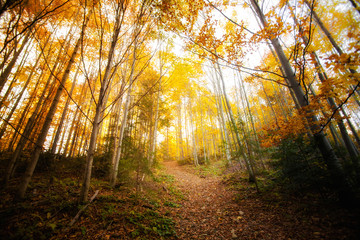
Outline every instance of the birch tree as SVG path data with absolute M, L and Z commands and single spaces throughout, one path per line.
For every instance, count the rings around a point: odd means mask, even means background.
M 343 173 L 342 167 L 329 141 L 321 130 L 320 132 L 317 124 L 318 120 L 311 110 L 307 110 L 307 121 L 312 123 L 310 127 L 312 131 L 315 141 L 332 176 L 334 181 L 333 183 L 336 187 L 339 193 L 339 197 L 349 200 L 352 194 L 351 188 Z M 303 90 L 300 85 L 295 78 L 295 74 L 282 48 L 279 40 L 277 36 L 271 36 L 270 40 L 288 80 L 290 85 L 294 92 L 297 100 L 301 107 L 305 107 L 309 105 L 307 98 Z M 267 26 L 267 21 L 258 4 L 256 0 L 251 0 L 251 4 L 255 11 L 259 19 L 264 28 L 268 27 Z
M 26 169 L 18 190 L 17 195 L 20 199 L 25 197 L 26 190 L 30 181 L 34 171 L 44 144 L 49 129 L 62 93 L 64 89 L 64 85 L 68 78 L 76 56 L 83 38 L 87 24 L 90 18 L 91 12 L 86 16 L 84 21 L 79 39 L 78 39 L 74 48 L 70 59 L 65 70 L 58 87 L 56 93 L 46 117 L 44 124 L 42 127 L 41 132 L 36 142 L 35 148 L 30 161 Z

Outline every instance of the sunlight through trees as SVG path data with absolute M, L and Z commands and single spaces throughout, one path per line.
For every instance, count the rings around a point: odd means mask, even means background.
M 238 165 L 260 192 L 256 176 L 263 171 L 281 170 L 272 154 L 283 150 L 284 144 L 301 139 L 306 146 L 312 146 L 315 162 L 309 163 L 309 168 L 316 164 L 326 171 L 332 190 L 345 202 L 352 201 L 357 193 L 360 179 L 359 149 L 360 145 L 359 128 L 359 49 L 359 3 L 355 1 L 336 0 L 328 1 L 299 0 L 263 1 L 160 0 L 50 1 L 1 1 L 0 10 L 1 37 L 0 88 L 0 149 L 2 153 L 4 187 L 16 179 L 18 200 L 25 198 L 34 173 L 39 165 L 52 165 L 56 168 L 76 166 L 81 182 L 79 202 L 88 201 L 93 175 L 108 179 L 110 187 L 115 187 L 121 178 L 134 175 L 139 184 L 163 161 L 177 161 L 183 164 L 204 165 L 223 160 L 228 166 Z

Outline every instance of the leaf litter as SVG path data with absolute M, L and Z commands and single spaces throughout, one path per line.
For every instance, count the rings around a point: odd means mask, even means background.
M 257 194 L 253 186 L 245 181 L 240 182 L 235 188 L 231 179 L 215 174 L 206 174 L 188 166 L 180 166 L 175 162 L 164 162 L 164 168 L 142 183 L 141 191 L 136 191 L 137 187 L 130 184 L 124 184 L 114 189 L 109 188 L 106 181 L 97 180 L 90 194 L 99 189 L 99 194 L 78 219 L 73 226 L 69 227 L 69 223 L 83 206 L 79 206 L 77 202 L 79 188 L 71 178 L 65 178 L 46 185 L 41 177 L 34 180 L 32 191 L 24 202 L 18 203 L 12 201 L 12 196 L 9 191 L 1 190 L 2 197 L 0 201 L 0 239 L 143 239 L 329 239 L 359 239 L 359 210 L 348 210 L 335 205 L 326 205 L 314 202 L 310 199 L 291 197 L 284 199 L 276 191 Z

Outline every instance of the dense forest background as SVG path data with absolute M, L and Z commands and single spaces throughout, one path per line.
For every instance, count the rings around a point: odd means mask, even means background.
M 311 199 L 325 206 L 330 203 L 341 209 L 345 207 L 358 209 L 360 174 L 360 110 L 359 54 L 360 50 L 360 2 L 356 0 L 261 0 L 232 1 L 224 0 L 0 0 L 0 172 L 2 177 L 1 226 L 10 239 L 68 238 L 74 232 L 90 239 L 101 238 L 85 234 L 82 227 L 74 228 L 73 224 L 100 193 L 102 201 L 118 199 L 120 205 L 130 208 L 117 194 L 131 195 L 135 205 L 144 200 L 145 192 L 151 188 L 147 184 L 172 184 L 163 187 L 164 192 L 179 196 L 171 177 L 162 172 L 176 167 L 165 162 L 175 162 L 202 177 L 209 173 L 222 176 L 224 182 L 231 185 L 244 186 L 256 196 L 272 192 L 276 202 L 281 194 Z M 167 218 L 160 218 L 157 212 L 147 217 L 159 220 L 171 230 L 162 232 L 155 226 L 131 236 L 154 238 L 175 235 Z M 28 219 L 18 220 L 21 213 L 39 207 L 39 212 Z M 79 216 L 68 226 L 66 222 L 80 209 Z M 141 218 L 130 210 L 133 222 Z M 54 222 L 61 215 L 64 223 Z M 344 213 L 343 219 L 351 218 Z M 101 237 L 111 236 L 104 233 Z

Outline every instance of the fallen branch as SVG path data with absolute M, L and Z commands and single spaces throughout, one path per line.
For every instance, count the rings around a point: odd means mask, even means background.
M 78 219 L 82 213 L 92 202 L 98 194 L 99 192 L 99 190 L 96 190 L 94 194 L 91 198 L 89 202 L 81 209 L 71 221 L 69 225 L 70 228 Z

